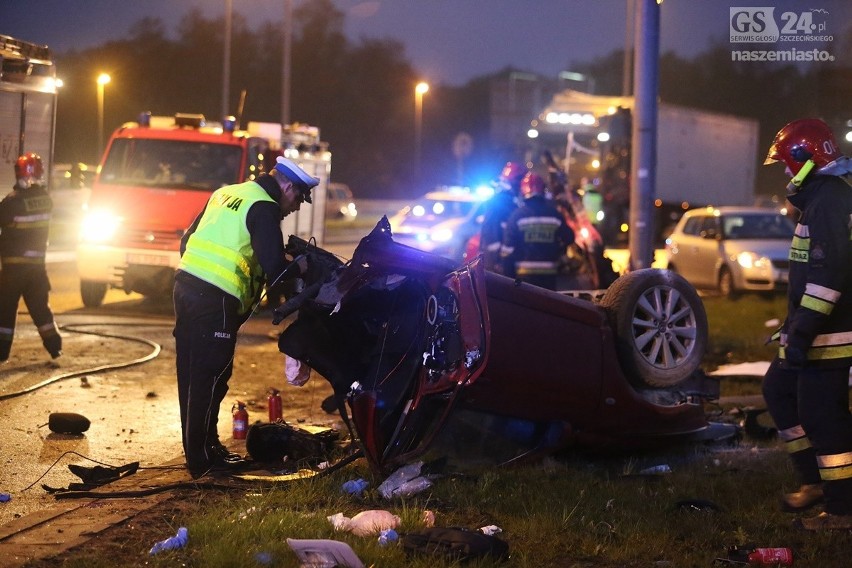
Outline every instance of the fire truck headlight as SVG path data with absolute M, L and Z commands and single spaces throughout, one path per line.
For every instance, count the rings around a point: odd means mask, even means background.
M 80 238 L 81 242 L 97 243 L 101 243 L 109 241 L 113 239 L 121 222 L 120 218 L 106 211 L 97 211 L 91 213 L 84 218 L 81 225 Z

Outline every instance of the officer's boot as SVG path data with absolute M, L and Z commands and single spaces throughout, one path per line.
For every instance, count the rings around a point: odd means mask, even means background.
M 12 344 L 11 340 L 4 339 L 0 339 L 0 364 L 7 363 L 10 353 Z

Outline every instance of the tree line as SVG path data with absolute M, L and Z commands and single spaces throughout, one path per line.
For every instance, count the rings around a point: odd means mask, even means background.
M 348 39 L 343 32 L 345 15 L 328 0 L 300 4 L 293 12 L 291 119 L 319 127 L 332 152 L 332 179 L 349 183 L 359 196 L 392 198 L 417 196 L 435 184 L 453 182 L 457 165 L 451 150 L 453 138 L 461 131 L 470 134 L 476 143 L 469 161 L 496 172 L 501 162 L 514 157 L 489 141 L 489 81 L 513 70 L 507 69 L 474 79 L 462 86 L 432 85 L 424 111 L 421 179 L 414 178 L 414 86 L 420 78 L 405 54 L 405 45 L 393 39 Z M 173 40 L 160 18 L 143 18 L 132 27 L 127 38 L 80 51 L 56 54 L 58 74 L 66 84 L 60 93 L 57 115 L 56 161 L 93 163 L 99 159 L 95 77 L 103 71 L 113 78 L 105 88 L 104 121 L 106 133 L 146 111 L 167 116 L 179 112 L 202 113 L 210 120 L 221 120 L 224 19 L 207 19 L 195 8 L 180 21 Z M 730 45 L 720 45 L 691 60 L 669 53 L 660 55 L 660 98 L 666 102 L 756 118 L 761 123 L 761 153 L 777 129 L 786 121 L 805 116 L 820 116 L 837 124 L 846 119 L 852 86 L 850 62 L 802 67 L 730 62 Z M 231 64 L 228 109 L 236 115 L 243 90 L 246 95 L 241 121 L 281 122 L 282 57 L 282 22 L 265 22 L 253 30 L 239 13 L 232 16 Z M 566 67 L 595 76 L 598 94 L 621 94 L 623 50 L 617 50 L 606 56 L 583 62 L 566 62 Z M 852 52 L 852 26 L 838 42 L 838 54 Z M 782 184 L 759 169 L 758 186 Z

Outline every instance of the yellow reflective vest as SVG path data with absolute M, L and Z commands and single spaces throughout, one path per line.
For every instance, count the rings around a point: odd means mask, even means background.
M 189 238 L 178 268 L 212 284 L 240 300 L 242 314 L 251 308 L 264 281 L 263 273 L 251 245 L 251 238 L 246 222 L 248 212 L 253 204 L 262 201 L 275 202 L 260 185 L 252 181 L 220 188 L 212 194 L 195 231 Z

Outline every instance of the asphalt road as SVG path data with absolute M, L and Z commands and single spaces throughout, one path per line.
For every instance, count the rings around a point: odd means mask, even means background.
M 180 425 L 174 374 L 173 315 L 170 299 L 153 300 L 118 290 L 109 291 L 100 309 L 83 308 L 79 291 L 79 279 L 72 249 L 49 251 L 48 271 L 52 286 L 50 301 L 63 336 L 65 354 L 56 366 L 51 364 L 22 302 L 10 361 L 0 368 L 0 494 L 9 494 L 12 500 L 0 503 L 0 525 L 55 505 L 55 500 L 41 485 L 62 488 L 81 481 L 68 470 L 69 463 L 92 466 L 98 463 L 116 466 L 139 460 L 142 467 L 157 467 L 182 455 Z M 219 414 L 220 436 L 230 446 L 231 402 L 237 399 L 249 402 L 250 421 L 265 419 L 265 391 L 270 385 L 282 389 L 286 420 L 331 426 L 338 418 L 320 411 L 320 403 L 331 391 L 326 381 L 316 377 L 299 389 L 286 385 L 283 375 L 283 358 L 274 341 L 280 329 L 272 326 L 269 314 L 260 312 L 247 322 L 240 335 L 231 390 Z M 47 427 L 51 413 L 75 412 L 91 420 L 91 427 L 82 435 L 57 434 Z M 362 231 L 351 226 L 334 234 L 326 248 L 348 259 Z M 121 365 L 121 369 L 92 370 L 107 365 Z M 152 360 L 138 364 L 130 364 L 146 356 Z

